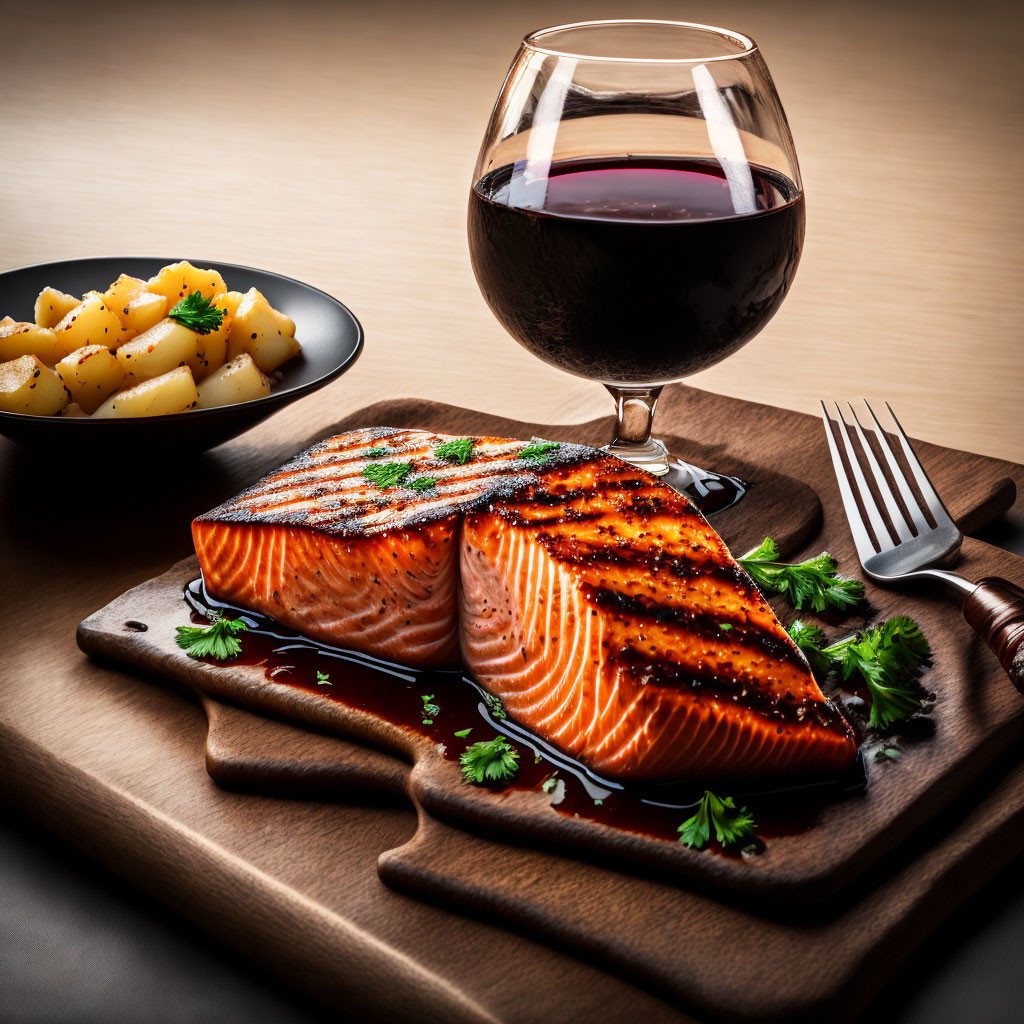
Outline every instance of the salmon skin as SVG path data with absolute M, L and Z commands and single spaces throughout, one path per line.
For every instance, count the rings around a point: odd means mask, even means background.
M 857 755 L 850 725 L 817 685 L 806 660 L 716 533 L 690 501 L 649 474 L 593 448 L 562 443 L 539 460 L 521 457 L 526 441 L 478 437 L 465 464 L 438 458 L 434 450 L 451 435 L 370 427 L 323 441 L 193 524 L 194 540 L 207 589 L 214 597 L 260 612 L 317 639 L 418 667 L 466 667 L 482 687 L 501 700 L 509 716 L 599 774 L 624 781 L 772 777 L 843 772 Z M 379 487 L 362 474 L 371 463 L 412 464 L 400 484 Z

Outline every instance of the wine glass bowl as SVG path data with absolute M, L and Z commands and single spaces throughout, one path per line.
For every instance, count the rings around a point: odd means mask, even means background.
M 651 438 L 651 422 L 660 389 L 719 362 L 751 340 L 777 311 L 797 271 L 804 233 L 803 191 L 791 135 L 767 67 L 752 39 L 727 30 L 676 22 L 610 21 L 561 26 L 532 33 L 523 41 L 498 97 L 476 165 L 468 218 L 471 259 L 483 296 L 499 321 L 524 347 L 559 369 L 605 384 L 616 400 L 619 430 L 608 450 L 692 490 L 693 467 L 672 460 L 663 444 Z

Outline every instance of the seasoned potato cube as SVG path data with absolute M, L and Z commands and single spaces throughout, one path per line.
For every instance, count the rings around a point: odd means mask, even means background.
M 197 355 L 197 337 L 194 332 L 171 320 L 165 319 L 152 328 L 116 349 L 116 357 L 124 371 L 126 385 L 132 385 L 164 374 L 176 367 L 189 364 Z
M 225 283 L 220 274 L 213 270 L 203 270 L 195 267 L 186 260 L 162 268 L 155 277 L 150 278 L 146 286 L 148 290 L 162 295 L 169 300 L 169 309 L 191 292 L 199 292 L 207 298 L 212 298 L 227 291 Z
M 122 273 L 107 289 L 102 295 L 107 306 L 123 319 L 121 312 L 135 295 L 144 290 L 146 286 L 142 280 Z
M 44 363 L 51 366 L 65 355 L 63 346 L 59 343 L 54 330 L 27 323 L 12 322 L 7 324 L 0 324 L 0 362 L 16 359 L 24 355 L 36 355 Z
M 100 293 L 89 293 L 83 301 L 65 315 L 55 328 L 58 341 L 63 349 L 63 354 L 69 354 L 87 345 L 100 344 L 113 349 L 121 344 L 125 332 L 120 319 L 108 308 Z
M 69 396 L 57 373 L 45 366 L 35 355 L 26 355 L 0 364 L 0 410 L 14 412 L 48 416 L 57 414 L 69 402 Z
M 48 286 L 41 291 L 35 302 L 34 319 L 37 325 L 47 328 L 53 328 L 72 310 L 79 305 L 81 300 L 57 289 Z
M 293 334 L 287 333 L 289 324 L 294 331 L 294 323 L 273 308 L 262 294 L 252 287 L 244 296 L 237 309 L 230 328 L 228 342 L 228 358 L 232 359 L 243 352 L 249 352 L 260 369 L 266 373 L 273 370 L 297 353 L 300 347 Z
M 237 295 L 241 299 L 240 293 L 228 293 L 215 297 L 212 301 L 213 306 L 225 311 L 219 328 L 206 334 L 198 334 L 197 339 L 197 353 L 194 361 L 190 361 L 190 367 L 197 382 L 205 378 L 208 374 L 222 366 L 226 359 L 228 335 L 232 319 L 232 295 Z
M 74 401 L 87 413 L 93 413 L 110 394 L 121 386 L 125 376 L 122 366 L 111 350 L 101 345 L 90 345 L 73 352 L 57 363 L 55 369 Z
M 243 293 L 236 291 L 229 291 L 220 296 L 215 297 L 215 304 L 225 309 L 229 317 L 233 319 L 237 312 L 238 307 L 244 297 Z M 224 300 L 222 305 L 220 299 Z
M 243 353 L 213 372 L 198 387 L 198 408 L 207 408 L 239 403 L 262 397 L 270 393 L 270 381 L 258 368 L 249 353 Z
M 133 337 L 148 330 L 164 319 L 169 308 L 168 301 L 163 295 L 147 291 L 140 291 L 131 298 L 126 305 L 114 309 L 121 319 L 129 336 Z M 131 340 L 127 336 L 124 340 Z
M 169 372 L 113 394 L 92 414 L 96 418 L 112 418 L 168 415 L 183 412 L 194 407 L 198 399 L 196 387 L 188 366 L 180 366 Z
M 64 417 L 75 417 L 80 418 L 89 416 L 77 403 L 71 402 L 61 411 L 60 415 Z

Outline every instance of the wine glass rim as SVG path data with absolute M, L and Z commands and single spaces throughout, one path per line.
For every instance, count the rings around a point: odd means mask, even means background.
M 667 64 L 703 64 L 715 61 L 733 60 L 748 57 L 759 49 L 753 39 L 742 33 L 730 29 L 698 23 L 660 19 L 603 19 L 568 23 L 542 28 L 528 33 L 523 40 L 523 45 L 534 51 L 554 56 L 605 62 Z M 650 57 L 602 56 L 544 46 L 537 41 L 546 35 L 567 30 L 630 25 L 661 25 L 689 29 L 725 37 L 744 47 L 739 52 L 701 57 Z

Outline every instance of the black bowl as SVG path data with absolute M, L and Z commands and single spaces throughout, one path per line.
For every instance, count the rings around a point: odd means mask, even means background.
M 31 449 L 67 456 L 100 456 L 169 447 L 176 452 L 196 452 L 211 448 L 245 431 L 288 404 L 326 385 L 353 365 L 363 346 L 363 330 L 353 314 L 341 303 L 324 292 L 296 280 L 262 270 L 199 259 L 189 261 L 198 267 L 218 270 L 230 289 L 244 292 L 255 285 L 271 304 L 293 319 L 302 351 L 279 368 L 284 379 L 274 384 L 271 395 L 242 403 L 163 416 L 116 419 L 33 415 L 0 411 L 0 434 Z M 35 296 L 48 285 L 77 296 L 93 289 L 103 290 L 122 273 L 145 279 L 155 275 L 160 268 L 179 259 L 101 257 L 44 263 L 0 273 L 0 316 L 9 315 L 18 320 L 32 321 Z

